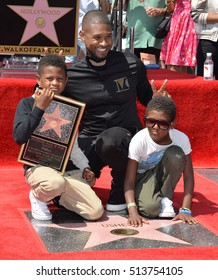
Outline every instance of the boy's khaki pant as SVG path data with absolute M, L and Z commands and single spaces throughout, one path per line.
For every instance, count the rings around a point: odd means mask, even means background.
M 55 196 L 60 196 L 60 200 L 59 203 L 67 209 L 71 211 L 75 212 L 80 215 L 84 218 L 88 220 L 94 220 L 98 219 L 103 215 L 104 209 L 101 201 L 92 189 L 82 177 L 81 170 L 66 171 L 63 177 L 60 172 L 49 167 L 41 166 L 36 166 L 28 169 L 25 176 L 28 184 L 32 187 L 34 196 L 41 201 L 46 202 L 52 200 Z

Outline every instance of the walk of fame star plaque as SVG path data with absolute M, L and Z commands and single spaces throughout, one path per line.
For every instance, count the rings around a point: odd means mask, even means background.
M 203 224 L 190 225 L 181 221 L 172 221 L 172 219 L 157 219 L 149 220 L 149 223 L 137 228 L 132 227 L 127 224 L 128 215 L 124 210 L 116 213 L 105 211 L 102 217 L 98 220 L 94 222 L 85 220 L 74 212 L 61 208 L 57 209 L 51 205 L 50 208 L 53 216 L 52 221 L 41 221 L 33 219 L 30 211 L 24 211 L 24 213 L 34 229 L 40 242 L 44 245 L 46 252 L 79 252 L 92 251 L 140 249 L 165 248 L 180 249 L 178 248 L 209 247 L 218 246 L 218 236 L 202 225 Z
M 77 47 L 78 25 L 79 0 L 2 0 L 0 3 L 0 53 L 11 54 L 28 54 L 39 55 L 44 52 L 44 47 L 48 47 L 50 53 L 58 53 L 62 49 L 65 55 L 72 55 L 76 54 Z
M 62 96 L 54 96 L 53 100 L 45 111 L 39 124 L 27 142 L 22 145 L 18 157 L 18 161 L 35 167 L 38 164 L 53 168 L 59 171 L 63 174 L 66 168 L 76 136 L 80 121 L 82 117 L 85 108 L 85 104 Z

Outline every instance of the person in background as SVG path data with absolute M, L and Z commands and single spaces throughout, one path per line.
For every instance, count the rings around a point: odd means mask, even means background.
M 101 170 L 106 166 L 110 166 L 112 178 L 110 195 L 106 205 L 107 211 L 120 211 L 126 209 L 123 187 L 125 173 L 128 154 L 128 149 L 129 143 L 132 137 L 138 130 L 142 129 L 142 125 L 137 114 L 136 99 L 145 106 L 151 99 L 153 95 L 159 95 L 166 94 L 165 89 L 166 81 L 158 91 L 153 85 L 153 90 L 147 78 L 146 68 L 141 60 L 137 58 L 134 54 L 111 50 L 112 44 L 112 28 L 108 17 L 104 12 L 95 10 L 87 12 L 84 17 L 80 34 L 81 39 L 86 46 L 86 58 L 74 64 L 71 69 L 68 69 L 68 82 L 66 88 L 66 96 L 85 103 L 86 107 L 80 126 L 78 141 L 80 147 L 87 157 L 91 168 L 95 174 L 96 178 L 100 178 Z
M 160 22 L 166 14 L 166 6 L 165 1 L 161 0 L 128 0 L 126 4 L 127 9 L 126 13 L 127 27 L 126 44 L 126 48 L 130 48 L 130 29 L 134 27 L 134 54 L 140 59 L 140 53 L 146 53 L 155 55 L 156 63 L 159 63 L 160 52 L 163 40 L 155 38 L 155 33 L 158 26 Z
M 69 161 L 66 168 L 66 172 L 63 175 L 58 171 L 50 167 L 39 165 L 32 167 L 27 164 L 24 165 L 25 175 L 26 180 L 31 188 L 29 195 L 31 206 L 32 217 L 38 220 L 52 220 L 52 215 L 48 207 L 48 203 L 53 199 L 59 195 L 59 204 L 69 210 L 75 212 L 88 220 L 95 220 L 100 218 L 104 211 L 101 201 L 94 192 L 91 187 L 95 185 L 95 176 L 89 165 L 88 160 L 79 147 L 76 138 Z M 68 80 L 67 75 L 67 69 L 63 58 L 57 55 L 48 55 L 41 58 L 38 67 L 37 81 L 38 86 L 34 93 L 31 97 L 23 98 L 19 103 L 16 110 L 14 121 L 13 136 L 17 144 L 23 144 L 27 142 L 31 135 L 38 126 L 44 114 L 46 109 L 53 100 L 54 95 L 62 95 Z M 72 170 L 72 163 L 77 166 L 78 170 Z
M 176 5 L 172 14 L 170 29 L 167 35 L 164 39 L 160 55 L 160 60 L 163 61 L 166 68 L 173 71 L 187 72 L 189 66 L 193 70 L 196 65 L 196 59 L 197 47 L 198 41 L 193 19 L 192 19 L 190 14 L 191 8 L 191 0 L 168 0 L 168 5 Z
M 128 224 L 132 226 L 142 226 L 143 223 L 149 223 L 145 218 L 151 219 L 159 217 L 162 218 L 173 218 L 173 220 L 181 220 L 190 224 L 194 224 L 198 221 L 192 216 L 191 207 L 194 188 L 194 175 L 191 156 L 191 146 L 188 137 L 182 132 L 174 128 L 176 113 L 176 107 L 174 102 L 170 97 L 164 96 L 156 96 L 148 104 L 146 110 L 145 123 L 147 127 L 138 132 L 132 139 L 129 146 L 129 156 L 126 172 L 124 187 L 125 197 L 129 214 Z M 183 173 L 184 185 L 184 197 L 183 202 L 178 214 L 176 215 L 174 210 L 172 201 L 175 188 Z
M 195 23 L 196 30 L 199 40 L 197 51 L 197 76 L 203 76 L 204 61 L 206 60 L 206 53 L 212 53 L 212 57 L 214 64 L 214 76 L 217 81 L 218 79 L 218 0 L 192 0 L 191 9 L 191 15 Z

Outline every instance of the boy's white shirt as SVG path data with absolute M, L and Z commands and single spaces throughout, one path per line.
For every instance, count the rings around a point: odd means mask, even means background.
M 132 139 L 129 146 L 129 152 L 128 157 L 138 162 L 138 168 L 137 172 L 142 173 L 146 171 L 155 167 L 160 161 L 165 151 L 169 146 L 175 145 L 180 146 L 186 155 L 190 154 L 192 150 L 189 139 L 184 133 L 178 130 L 174 129 L 170 129 L 169 133 L 172 143 L 168 145 L 159 145 L 153 141 L 149 134 L 148 128 L 144 128 L 137 133 Z

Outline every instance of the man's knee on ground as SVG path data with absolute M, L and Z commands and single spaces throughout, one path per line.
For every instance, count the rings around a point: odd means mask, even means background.
M 120 156 L 119 155 L 127 157 L 128 153 L 128 148 L 130 141 L 132 137 L 131 133 L 126 129 L 118 127 L 114 127 L 109 129 L 108 129 L 101 133 L 97 139 L 96 144 L 96 151 L 100 158 L 105 161 L 109 158 L 116 156 L 116 158 Z

